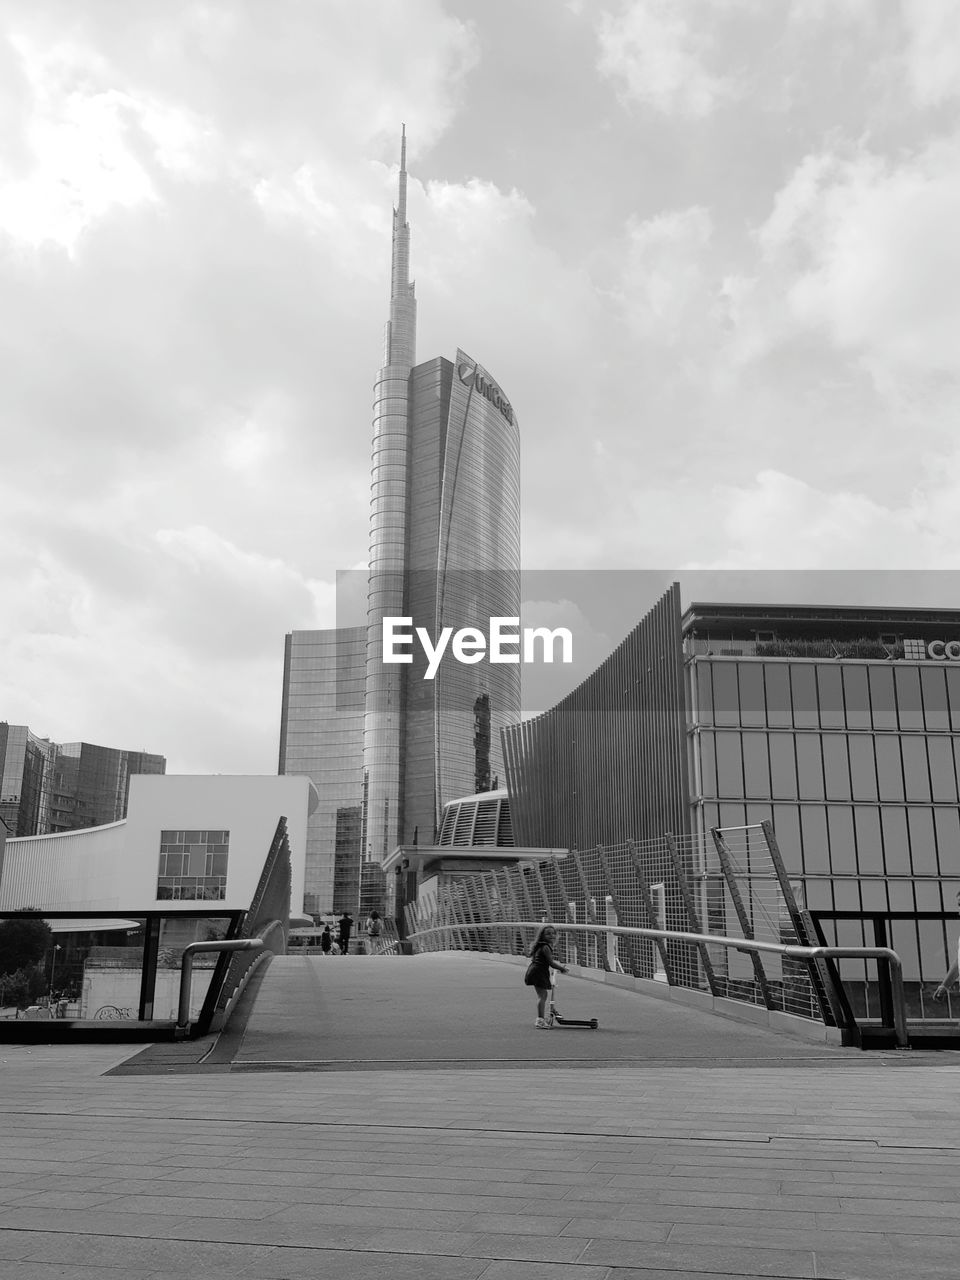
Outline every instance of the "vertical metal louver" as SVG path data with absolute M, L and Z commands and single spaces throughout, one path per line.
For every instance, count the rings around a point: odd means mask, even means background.
M 502 800 L 499 807 L 496 843 L 499 847 L 514 847 L 514 837 L 509 800 Z
M 445 846 L 449 846 L 453 844 L 454 829 L 459 806 L 453 805 L 447 805 L 444 810 L 441 830 L 438 843 Z
M 474 830 L 473 845 L 495 846 L 497 837 L 497 823 L 499 804 L 499 800 L 485 800 L 477 803 Z
M 473 827 L 475 812 L 474 804 L 462 803 L 458 807 L 452 842 L 453 846 L 469 846 L 472 842 Z

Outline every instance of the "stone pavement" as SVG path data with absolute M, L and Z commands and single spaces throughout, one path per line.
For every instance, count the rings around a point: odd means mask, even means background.
M 807 1045 L 684 1010 L 660 1033 L 664 1058 L 610 1060 L 596 1070 L 588 1058 L 551 1060 L 566 1039 L 601 1045 L 605 1032 L 539 1032 L 510 1013 L 513 1041 L 529 1055 L 496 1069 L 468 1041 L 463 1064 L 416 1059 L 407 1044 L 389 1070 L 356 1056 L 387 1037 L 375 1000 L 418 961 L 342 958 L 356 972 L 317 971 L 319 986 L 344 983 L 372 1028 L 367 1042 L 336 1047 L 335 1019 L 322 1028 L 328 1057 L 295 1061 L 282 1031 L 269 1051 L 266 1005 L 251 1018 L 237 1065 L 190 1073 L 196 1045 L 166 1074 L 105 1074 L 138 1053 L 118 1046 L 0 1046 L 0 1277 L 27 1280 L 171 1280 L 175 1277 L 334 1277 L 346 1280 L 692 1280 L 771 1276 L 872 1280 L 957 1276 L 960 1247 L 960 1067 L 957 1054 L 870 1054 Z M 615 1018 L 643 1018 L 648 1042 L 669 1006 L 571 979 L 566 1003 L 593 1007 L 614 1041 Z M 681 1071 L 673 1064 L 680 1039 L 700 1040 L 708 1030 L 754 1034 L 747 1055 L 701 1058 Z M 470 993 L 466 1009 L 486 1027 L 490 1022 L 472 983 L 494 982 L 491 962 L 460 956 L 454 994 Z M 503 1014 L 504 995 L 495 981 L 492 998 Z M 529 993 L 522 992 L 518 1010 L 529 1016 Z

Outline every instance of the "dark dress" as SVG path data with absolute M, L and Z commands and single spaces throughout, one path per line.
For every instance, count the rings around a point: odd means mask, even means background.
M 558 967 L 551 947 L 546 941 L 536 945 L 531 955 L 530 974 L 530 985 L 541 990 L 547 989 L 551 987 L 550 971 L 551 967 Z

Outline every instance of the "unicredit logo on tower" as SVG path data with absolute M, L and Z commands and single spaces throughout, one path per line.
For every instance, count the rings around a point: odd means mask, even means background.
M 391 664 L 411 664 L 413 660 L 412 647 L 417 640 L 428 660 L 423 679 L 433 680 L 448 647 L 455 661 L 470 665 L 486 660 L 493 664 L 554 663 L 555 645 L 560 647 L 560 663 L 573 663 L 573 638 L 569 629 L 540 627 L 519 629 L 519 617 L 491 617 L 488 635 L 478 628 L 465 627 L 455 631 L 450 627 L 443 627 L 435 644 L 425 627 L 412 628 L 412 617 L 384 617 L 382 621 L 382 661 Z
M 468 386 L 473 385 L 474 389 L 481 394 L 494 405 L 508 422 L 513 423 L 513 414 L 512 407 L 506 399 L 498 386 L 481 371 L 480 367 L 464 362 L 458 366 L 458 375 L 461 381 Z

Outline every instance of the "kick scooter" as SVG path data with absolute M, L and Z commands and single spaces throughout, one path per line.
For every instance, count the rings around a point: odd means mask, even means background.
M 550 974 L 551 978 L 550 1001 L 546 1020 L 551 1027 L 555 1024 L 560 1027 L 574 1027 L 592 1029 L 598 1029 L 599 1024 L 596 1018 L 581 1020 L 572 1019 L 562 1016 L 556 1006 L 554 997 L 557 983 L 556 972 L 551 969 Z

